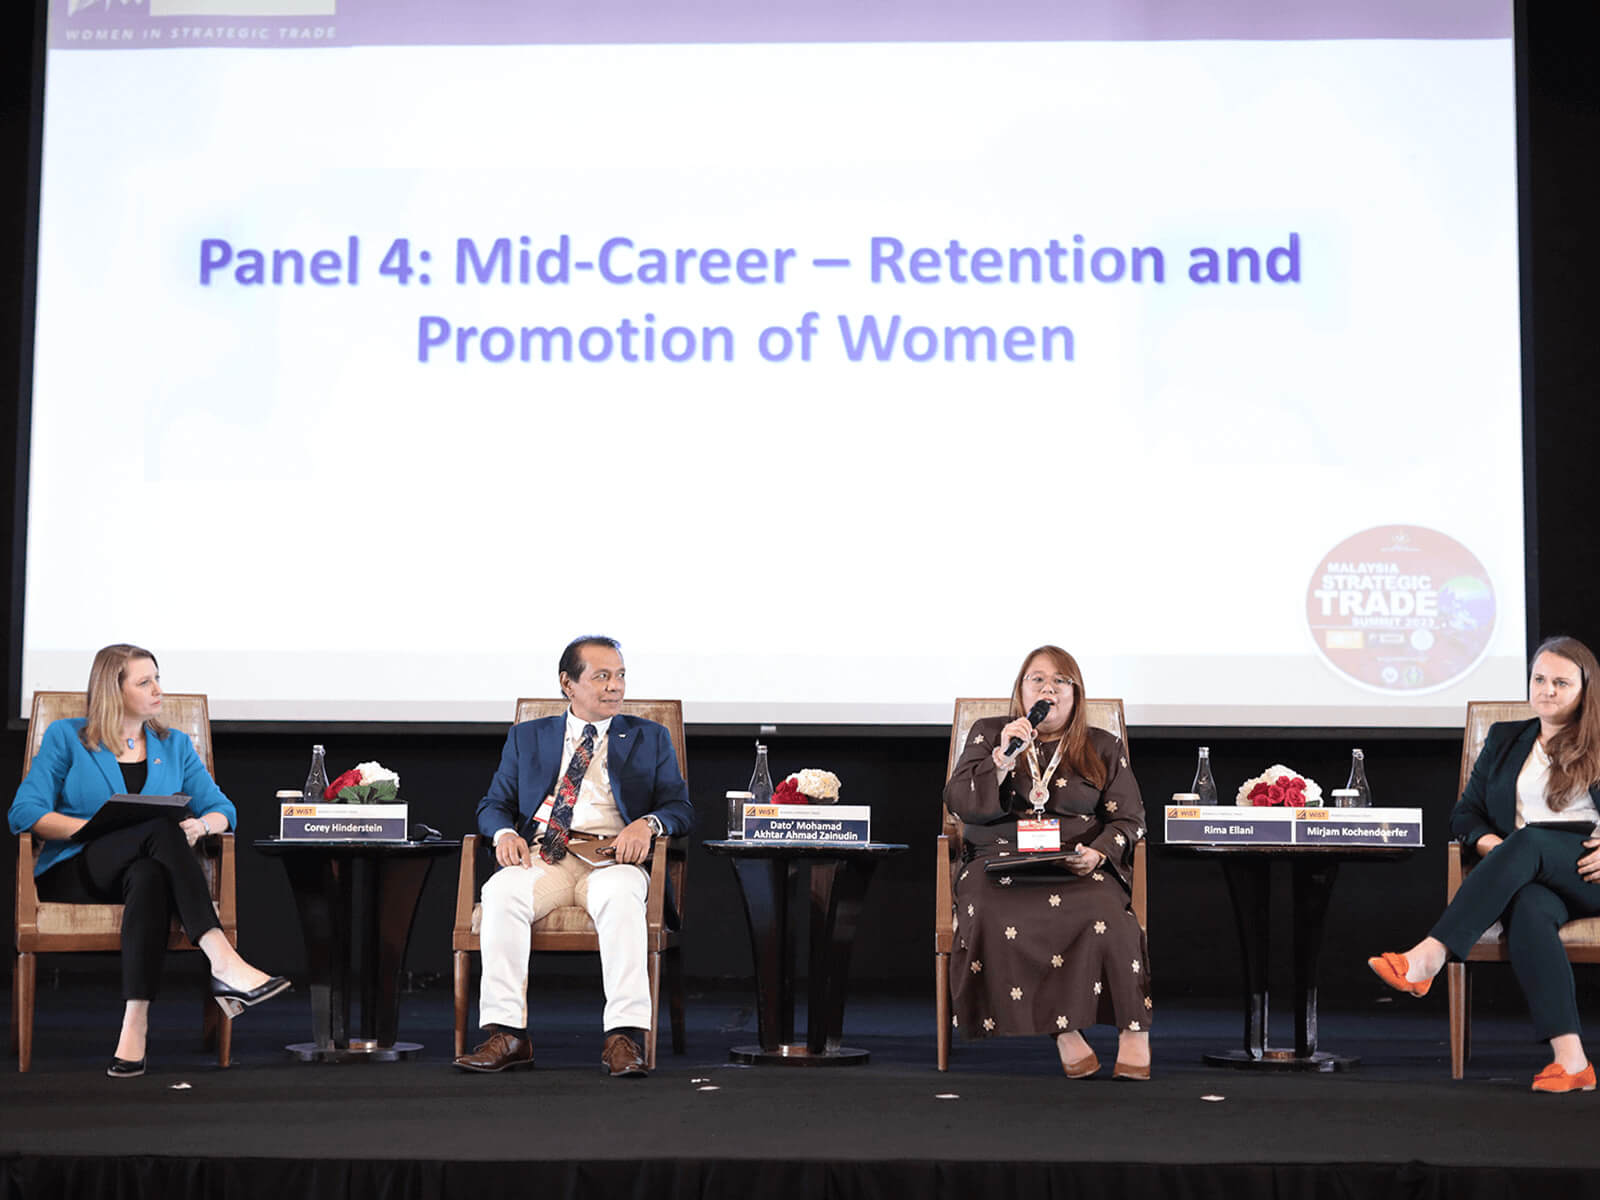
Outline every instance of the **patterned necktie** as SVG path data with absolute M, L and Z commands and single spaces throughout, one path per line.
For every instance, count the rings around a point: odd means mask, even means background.
M 583 729 L 581 742 L 575 749 L 567 769 L 558 786 L 550 819 L 541 844 L 540 855 L 545 863 L 556 864 L 565 857 L 573 811 L 583 779 L 591 763 L 598 730 L 594 724 L 586 724 Z

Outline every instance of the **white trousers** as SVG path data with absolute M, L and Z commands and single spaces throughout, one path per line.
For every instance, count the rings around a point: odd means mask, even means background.
M 602 1028 L 649 1028 L 651 1016 L 647 968 L 647 899 L 650 877 L 641 867 L 621 864 L 594 869 L 571 853 L 554 866 L 538 859 L 536 847 L 531 867 L 501 867 L 482 888 L 480 1024 L 528 1027 L 527 995 L 531 924 L 557 907 L 572 905 L 586 908 L 597 930 L 606 1003 Z

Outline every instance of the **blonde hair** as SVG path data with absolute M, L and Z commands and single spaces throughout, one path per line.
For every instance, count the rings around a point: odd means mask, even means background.
M 122 690 L 128 663 L 138 659 L 148 659 L 159 668 L 156 658 L 150 651 L 131 644 L 121 643 L 107 646 L 98 651 L 92 663 L 86 691 L 87 720 L 81 734 L 82 744 L 91 751 L 104 747 L 114 754 L 121 739 L 121 730 L 125 712 Z M 159 738 L 165 738 L 169 728 L 153 717 L 145 722 L 146 727 Z

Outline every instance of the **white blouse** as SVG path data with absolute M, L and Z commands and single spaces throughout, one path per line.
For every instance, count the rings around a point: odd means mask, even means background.
M 1559 811 L 1552 810 L 1547 802 L 1546 789 L 1550 766 L 1550 759 L 1542 746 L 1536 741 L 1518 776 L 1516 826 L 1557 821 L 1581 821 L 1600 822 L 1600 813 L 1587 789 L 1582 789 L 1567 807 Z

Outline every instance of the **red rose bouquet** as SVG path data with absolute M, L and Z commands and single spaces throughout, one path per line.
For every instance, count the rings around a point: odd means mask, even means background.
M 1238 790 L 1235 803 L 1240 806 L 1280 806 L 1296 808 L 1322 805 L 1322 794 L 1319 785 L 1282 764 L 1275 764 L 1260 775 L 1245 781 Z

